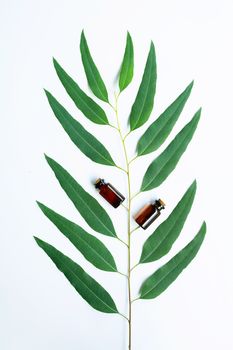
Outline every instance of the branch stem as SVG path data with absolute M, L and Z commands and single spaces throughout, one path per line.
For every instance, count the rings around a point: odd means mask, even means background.
M 136 298 L 131 301 L 131 304 L 136 301 L 140 299 L 140 297 Z
M 131 234 L 140 228 L 140 226 L 136 226 L 135 228 L 131 230 L 130 234 Z
M 131 243 L 131 239 L 130 235 L 131 231 L 131 221 L 130 223 L 131 215 L 131 194 L 130 173 L 129 160 L 127 152 L 125 142 L 125 138 L 129 135 L 130 131 L 125 137 L 123 137 L 120 124 L 118 113 L 118 101 L 119 95 L 115 94 L 115 111 L 117 122 L 118 130 L 122 144 L 125 158 L 126 167 L 127 171 L 126 170 L 128 185 L 128 225 L 127 223 L 128 228 L 127 230 L 128 242 L 127 247 L 128 245 L 128 276 L 127 274 L 128 280 L 128 350 L 131 350 L 132 336 L 132 319 L 131 302 L 132 304 L 131 295 L 131 278 L 130 280 L 131 274 L 131 253 L 130 249 Z
M 117 130 L 118 130 L 118 128 L 112 124 L 108 124 L 109 126 Z
M 131 198 L 131 201 L 133 199 L 141 193 L 141 191 L 138 191 L 138 192 L 134 194 Z
M 122 203 L 121 202 L 122 207 L 124 207 L 128 212 L 128 207 L 126 206 Z
M 116 238 L 128 248 L 128 244 L 122 240 L 122 239 L 117 236 Z
M 136 156 L 131 159 L 129 163 L 130 164 L 139 157 L 138 156 L 137 154 Z
M 128 275 L 125 274 L 119 271 L 116 271 L 116 272 L 125 277 L 128 278 Z
M 125 140 L 129 135 L 131 132 L 130 130 L 123 138 L 123 141 L 125 141 Z
M 123 168 L 117 165 L 115 165 L 117 168 L 123 171 L 127 174 L 127 170 L 126 170 Z
M 123 314 L 119 312 L 118 314 L 124 318 L 128 321 L 129 321 L 127 317 Z
M 136 268 L 139 264 L 138 262 L 137 264 L 135 264 L 131 269 L 131 273 L 132 271 L 132 270 Z

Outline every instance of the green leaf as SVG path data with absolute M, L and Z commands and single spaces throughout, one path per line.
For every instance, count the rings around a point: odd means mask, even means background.
M 195 114 L 191 121 L 181 130 L 164 151 L 151 163 L 146 172 L 143 179 L 141 187 L 141 191 L 147 191 L 156 187 L 160 185 L 169 175 L 173 171 L 182 155 L 185 151 L 188 145 L 192 138 L 195 131 L 200 118 L 201 112 L 200 108 Z
M 36 237 L 34 237 L 37 243 L 51 259 L 57 267 L 66 277 L 72 285 L 81 296 L 85 300 L 95 309 L 102 312 L 107 313 L 118 313 L 115 303 L 109 293 L 94 279 L 88 274 L 76 263 L 68 257 L 51 245 L 40 239 Z
M 41 203 L 37 202 L 38 205 L 42 211 L 47 217 L 70 241 L 83 255 L 86 259 L 96 267 L 102 270 L 107 271 L 117 272 L 117 268 L 114 259 L 112 255 L 105 245 L 98 239 L 92 235 L 88 233 L 82 228 L 73 222 L 60 215 L 46 206 Z
M 158 296 L 168 288 L 175 280 L 180 274 L 189 264 L 193 260 L 197 253 L 204 239 L 206 232 L 206 225 L 204 221 L 198 233 L 190 243 L 171 259 L 171 260 L 161 267 L 154 273 L 144 281 L 141 287 L 140 292 L 140 299 L 150 299 L 154 298 Z
M 152 152 L 156 150 L 161 146 L 168 136 L 172 130 L 184 107 L 187 100 L 190 95 L 193 85 L 192 81 L 187 87 L 171 105 L 153 122 L 142 136 L 138 142 L 137 147 L 137 152 L 138 156 L 144 155 Z
M 147 263 L 152 262 L 159 259 L 168 253 L 172 247 L 173 244 L 179 236 L 188 215 L 191 209 L 195 195 L 196 191 L 196 181 L 194 181 L 183 196 L 175 208 L 169 216 L 154 232 L 146 241 L 144 244 L 140 260 L 140 263 Z
M 95 96 L 102 100 L 109 103 L 107 90 L 98 70 L 92 58 L 84 33 L 84 31 L 83 30 L 81 34 L 80 47 L 81 55 L 84 68 L 90 89 L 91 89 Z
M 111 166 L 114 166 L 115 164 L 106 148 L 90 133 L 84 129 L 82 125 L 70 115 L 66 109 L 53 97 L 51 93 L 45 90 L 49 103 L 56 117 L 70 138 L 77 147 L 88 157 L 95 162 L 98 163 Z
M 110 218 L 107 213 L 98 202 L 98 201 L 82 188 L 74 178 L 59 164 L 54 160 L 47 156 L 45 156 L 48 163 L 53 171 L 61 186 L 73 203 L 84 219 L 92 229 L 102 234 L 109 236 L 116 237 L 116 233 L 114 227 Z
M 155 50 L 153 42 L 151 42 L 150 50 L 148 56 L 144 72 L 136 98 L 132 107 L 131 112 L 129 118 L 131 131 L 136 129 L 143 125 L 148 119 L 150 115 L 153 108 L 156 85 L 157 74 L 156 71 L 156 63 Z
M 55 69 L 60 80 L 69 95 L 74 102 L 78 109 L 80 109 L 85 116 L 93 122 L 99 124 L 105 125 L 109 125 L 107 117 L 103 109 L 92 99 L 87 95 L 85 93 L 78 85 L 65 71 L 54 58 L 53 60 Z
M 119 78 L 119 87 L 121 92 L 129 85 L 132 80 L 133 76 L 134 68 L 134 51 L 132 39 L 129 32 L 127 32 L 127 37 L 125 50 Z

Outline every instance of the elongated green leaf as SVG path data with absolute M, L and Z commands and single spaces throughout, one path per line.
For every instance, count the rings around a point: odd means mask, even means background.
M 109 123 L 106 115 L 103 109 L 92 99 L 87 95 L 85 93 L 78 85 L 65 71 L 54 58 L 53 60 L 55 69 L 60 80 L 69 95 L 74 102 L 76 106 L 80 109 L 85 116 L 93 122 L 99 124 L 108 125 Z
M 175 280 L 180 274 L 189 264 L 195 257 L 204 239 L 206 232 L 206 225 L 204 221 L 198 233 L 190 243 L 177 254 L 167 263 L 160 268 L 143 282 L 140 291 L 140 299 L 150 299 L 154 298 L 158 296 L 169 287 L 171 283 L 175 281 Z
M 117 268 L 114 259 L 112 255 L 105 245 L 98 239 L 92 235 L 88 233 L 82 228 L 73 222 L 60 215 L 46 206 L 41 203 L 37 202 L 39 207 L 42 211 L 47 217 L 70 241 L 84 256 L 84 257 L 96 267 L 102 270 L 116 272 Z
M 92 58 L 84 33 L 84 31 L 83 30 L 81 34 L 80 47 L 81 55 L 84 68 L 88 82 L 89 85 L 92 91 L 95 95 L 97 97 L 102 100 L 106 102 L 108 102 L 108 95 L 107 90 L 98 70 Z
M 127 32 L 127 37 L 125 50 L 119 78 L 119 87 L 121 92 L 129 85 L 132 80 L 133 76 L 134 68 L 134 51 L 132 39 L 129 32 Z
M 98 201 L 82 188 L 74 178 L 59 164 L 54 160 L 46 156 L 45 156 L 48 163 L 53 171 L 61 186 L 73 203 L 84 219 L 92 229 L 98 232 L 108 236 L 116 237 L 116 233 L 114 227 L 110 218 L 107 213 L 98 202 Z
M 146 241 L 144 244 L 140 260 L 140 263 L 146 263 L 154 261 L 159 259 L 165 255 L 169 252 L 173 244 L 179 236 L 188 215 L 191 209 L 195 195 L 196 191 L 196 181 L 194 181 L 183 196 L 175 208 L 169 216 L 154 232 Z
M 137 152 L 138 156 L 144 155 L 152 152 L 156 150 L 161 146 L 168 136 L 172 130 L 184 107 L 187 100 L 190 95 L 193 85 L 193 81 L 166 110 L 153 122 L 142 136 L 138 142 L 137 147 Z
M 173 171 L 182 155 L 185 151 L 188 145 L 192 138 L 195 131 L 200 118 L 201 112 L 200 108 L 195 114 L 191 121 L 182 129 L 164 151 L 151 163 L 146 172 L 143 179 L 141 187 L 141 191 L 147 191 L 156 187 L 160 185 L 169 175 Z
M 115 164 L 106 148 L 90 133 L 84 129 L 82 125 L 70 115 L 66 109 L 52 96 L 52 94 L 45 90 L 50 105 L 56 117 L 75 145 L 88 157 L 95 162 L 98 163 L 111 166 L 114 166 Z
M 144 124 L 148 119 L 150 115 L 153 108 L 156 85 L 157 74 L 156 71 L 156 63 L 155 50 L 153 42 L 151 42 L 150 50 L 148 56 L 144 72 L 136 98 L 132 107 L 131 112 L 129 117 L 131 130 L 135 130 Z
M 88 274 L 76 263 L 68 257 L 51 245 L 40 239 L 36 237 L 34 237 L 37 243 L 51 259 L 57 267 L 66 277 L 72 285 L 81 296 L 85 300 L 95 309 L 102 312 L 107 313 L 118 313 L 116 306 L 112 298 L 108 292 L 94 279 Z

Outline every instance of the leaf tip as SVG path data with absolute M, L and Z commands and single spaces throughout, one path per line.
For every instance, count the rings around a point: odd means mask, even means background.
M 196 115 L 200 115 L 202 111 L 202 107 L 201 107 L 197 110 Z
M 55 57 L 52 57 L 53 64 L 56 69 L 56 65 L 57 67 L 59 65 L 57 59 L 56 61 Z
M 155 46 L 153 41 L 151 39 L 150 44 L 150 51 L 151 51 L 155 52 Z
M 81 40 L 80 44 L 81 43 L 84 41 L 86 41 L 84 30 L 85 29 L 82 29 L 81 33 L 80 42 Z
M 41 210 L 43 206 L 43 204 L 42 203 L 36 200 L 36 203 Z
M 40 245 L 41 241 L 42 242 L 37 236 L 33 236 L 33 237 L 38 245 Z
M 128 39 L 132 39 L 131 36 L 130 32 L 129 31 L 128 29 L 127 31 L 127 37 Z
M 206 221 L 203 221 L 202 226 L 203 231 L 204 229 L 204 236 L 206 234 L 207 226 Z
M 44 91 L 48 100 L 50 100 L 52 97 L 52 95 L 48 90 L 44 88 Z
M 190 93 L 192 89 L 194 84 L 194 80 L 193 79 L 187 87 L 186 90 L 190 91 Z
M 196 191 L 197 184 L 197 180 L 195 178 L 191 185 L 191 187 L 194 187 Z
M 197 125 L 199 121 L 201 116 L 202 108 L 200 107 L 196 112 L 193 117 L 189 123 L 191 124 L 195 124 L 197 127 Z
M 46 154 L 45 152 L 44 155 L 44 156 L 47 162 L 49 163 L 52 159 L 47 155 Z

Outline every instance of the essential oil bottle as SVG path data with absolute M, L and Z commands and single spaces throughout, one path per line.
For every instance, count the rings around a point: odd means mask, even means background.
M 165 203 L 160 199 L 154 201 L 154 203 L 145 205 L 134 217 L 134 218 L 138 225 L 142 227 L 143 229 L 147 229 L 160 215 L 161 214 L 161 210 L 165 208 Z
M 100 178 L 96 180 L 95 184 L 95 188 L 99 189 L 99 191 L 100 195 L 106 199 L 114 208 L 117 208 L 125 199 L 125 197 L 114 187 L 109 183 L 105 183 L 104 179 L 100 179 Z

